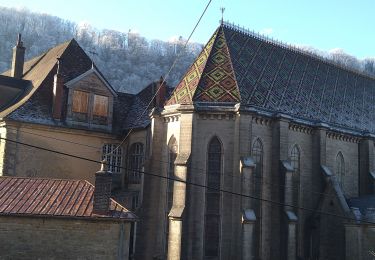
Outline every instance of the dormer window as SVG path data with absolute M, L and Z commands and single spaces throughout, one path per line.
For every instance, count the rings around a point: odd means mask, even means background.
M 93 121 L 96 123 L 101 124 L 105 124 L 107 123 L 108 111 L 108 97 L 106 96 L 98 95 L 94 94 L 93 115 Z
M 117 95 L 113 89 L 95 68 L 93 68 L 82 74 L 76 78 L 70 81 L 65 84 L 69 90 L 68 97 L 68 102 L 66 122 L 70 125 L 84 128 L 104 130 L 111 131 L 112 127 L 112 121 L 113 105 L 114 99 Z
M 72 115 L 74 119 L 79 121 L 86 122 L 88 119 L 88 111 L 89 97 L 89 93 L 83 91 L 75 90 L 73 91 L 72 106 Z

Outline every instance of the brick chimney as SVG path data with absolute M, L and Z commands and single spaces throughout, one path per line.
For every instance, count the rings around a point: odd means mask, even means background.
M 12 67 L 11 70 L 11 76 L 19 79 L 22 78 L 23 74 L 24 59 L 25 53 L 25 47 L 23 47 L 23 43 L 21 40 L 21 34 L 18 34 L 18 38 L 16 46 L 13 49 Z
M 158 89 L 160 86 L 160 88 L 155 98 L 155 106 L 158 107 L 163 107 L 166 99 L 166 84 L 163 78 L 164 77 L 160 77 L 158 84 Z
M 112 180 L 112 172 L 108 171 L 107 167 L 107 163 L 104 159 L 102 162 L 100 171 L 96 172 L 95 177 L 95 185 L 93 205 L 93 212 L 97 214 L 105 214 L 109 211 L 110 205 L 111 190 Z
M 57 58 L 57 70 L 55 75 L 54 76 L 53 96 L 52 115 L 54 119 L 59 120 L 61 119 L 62 113 L 63 92 L 63 88 L 64 82 L 62 72 L 61 74 L 62 60 L 59 58 Z

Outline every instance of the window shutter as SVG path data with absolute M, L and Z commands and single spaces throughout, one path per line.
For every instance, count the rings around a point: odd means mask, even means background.
M 78 113 L 87 113 L 88 111 L 88 103 L 89 93 L 82 91 L 74 90 L 73 94 L 72 111 Z
M 108 96 L 94 95 L 94 100 L 93 115 L 105 117 L 109 116 L 108 115 Z

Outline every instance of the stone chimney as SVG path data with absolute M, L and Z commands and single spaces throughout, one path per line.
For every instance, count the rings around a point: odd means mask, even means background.
M 64 82 L 62 72 L 61 74 L 62 60 L 59 58 L 57 58 L 57 70 L 55 75 L 54 76 L 53 96 L 52 115 L 54 119 L 59 120 L 61 119 L 62 113 L 63 92 L 63 88 Z
M 93 204 L 93 212 L 96 214 L 107 214 L 110 208 L 111 187 L 112 183 L 112 172 L 108 171 L 107 167 L 107 163 L 104 159 L 102 162 L 100 171 L 96 172 L 95 177 L 95 186 Z
M 160 77 L 160 79 L 158 83 L 158 89 L 160 86 L 160 88 L 155 98 L 155 106 L 158 107 L 163 107 L 166 99 L 166 94 L 167 89 L 166 88 L 166 84 L 163 78 L 164 77 Z
M 22 78 L 23 74 L 24 59 L 25 53 L 25 47 L 23 47 L 23 43 L 21 40 L 21 34 L 18 34 L 18 38 L 16 46 L 13 49 L 12 67 L 11 72 L 11 76 L 19 79 Z

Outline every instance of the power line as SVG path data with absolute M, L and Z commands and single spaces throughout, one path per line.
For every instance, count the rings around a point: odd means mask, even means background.
M 70 143 L 72 144 L 85 146 L 90 148 L 94 148 L 98 150 L 102 150 L 102 147 L 98 147 L 84 144 L 71 141 L 63 139 L 47 136 L 30 132 L 22 130 L 16 128 L 8 127 L 14 129 L 18 131 L 32 135 L 47 138 L 54 140 Z M 253 175 L 253 178 L 258 179 L 260 179 L 260 183 L 263 184 L 270 186 L 286 188 L 290 190 L 294 190 L 298 191 L 300 187 L 291 186 L 280 184 L 273 183 L 268 181 L 265 181 L 264 177 L 260 176 L 257 176 Z M 304 192 L 307 192 L 311 193 L 325 196 L 330 197 L 334 197 L 334 195 L 333 194 L 316 191 L 312 189 L 306 188 L 304 188 Z M 226 172 L 224 172 L 225 177 L 230 177 L 239 179 L 243 179 L 251 181 L 253 181 L 253 179 L 247 177 L 234 175 L 234 174 Z M 203 169 L 195 167 L 190 167 L 190 169 L 199 171 L 202 175 L 207 175 L 206 171 Z M 169 164 L 169 162 L 164 161 L 160 160 L 152 159 L 152 161 L 161 162 L 159 163 Z M 113 152 L 105 155 L 106 156 L 113 154 Z M 115 166 L 119 169 L 121 167 Z
M 345 216 L 339 215 L 338 214 L 321 211 L 299 206 L 292 205 L 276 201 L 269 199 L 260 198 L 250 195 L 243 194 L 241 193 L 214 187 L 209 186 L 189 181 L 185 181 L 174 178 L 163 176 L 149 172 L 142 171 L 137 169 L 131 169 L 131 170 L 148 176 L 155 177 L 163 179 L 176 181 L 184 184 L 198 187 L 217 191 L 233 195 L 252 199 L 265 202 L 279 206 L 293 208 L 311 212 L 317 214 L 330 216 L 357 222 L 361 222 L 367 224 L 375 224 L 375 222 L 364 220 L 359 220 Z M 80 156 L 62 152 L 46 148 L 17 141 L 2 137 L 0 139 L 26 146 L 33 148 L 42 150 L 74 158 L 88 161 L 100 164 L 103 162 Z M 126 167 L 120 166 L 121 169 L 130 170 Z
M 165 83 L 170 73 L 176 64 L 178 60 L 187 46 L 187 45 L 196 29 L 207 10 L 210 5 L 212 1 L 213 0 L 209 0 L 193 29 L 185 43 L 182 49 L 177 56 L 168 71 L 163 78 L 155 92 L 150 101 L 143 111 L 137 118 L 135 121 L 135 126 L 138 122 L 143 116 L 147 111 L 149 107 L 157 95 L 161 88 Z M 125 136 L 117 147 L 109 153 L 104 156 L 106 156 L 114 153 L 125 141 L 132 131 L 133 131 L 134 127 L 132 127 Z
M 8 128 L 14 129 L 21 132 L 41 137 L 48 138 L 59 141 L 70 143 L 72 144 L 85 146 L 90 148 L 94 148 L 98 150 L 102 150 L 102 147 L 93 146 L 75 142 L 63 139 L 47 136 L 30 132 L 11 127 Z M 268 181 L 265 181 L 264 177 L 260 176 L 257 176 L 253 175 L 253 178 L 262 180 L 260 182 L 261 184 L 265 184 L 270 186 L 286 188 L 290 190 L 294 190 L 299 191 L 299 187 L 290 186 L 286 185 L 273 183 Z M 312 189 L 306 188 L 304 188 L 304 192 L 308 191 L 310 193 L 321 195 L 329 197 L 334 197 L 334 195 L 333 194 L 316 191 Z M 235 175 L 231 173 L 225 172 L 224 173 L 225 177 L 230 177 L 239 179 L 243 179 L 251 181 L 253 181 L 253 179 L 251 178 L 240 176 Z M 194 167 L 190 167 L 190 169 L 199 171 L 202 175 L 207 175 L 206 170 L 200 168 Z M 165 161 L 153 159 L 151 160 L 166 164 L 170 163 Z M 105 155 L 106 156 L 113 154 L 113 152 L 112 152 Z M 116 167 L 119 168 L 121 167 Z

